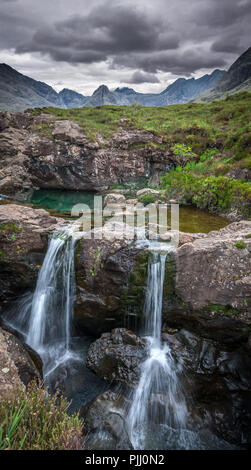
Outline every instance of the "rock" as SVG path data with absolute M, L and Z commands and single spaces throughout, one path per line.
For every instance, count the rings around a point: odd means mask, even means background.
M 132 385 L 136 383 L 139 377 L 139 366 L 146 357 L 147 351 L 146 341 L 141 338 L 131 331 L 123 328 L 116 328 L 110 333 L 105 333 L 89 347 L 86 363 L 87 367 L 89 368 L 99 376 L 107 381 L 114 381 L 123 382 L 128 385 Z
M 138 204 L 139 200 L 138 202 L 138 199 L 127 199 L 126 202 L 127 205 L 134 205 Z
M 93 238 L 86 239 L 82 238 L 79 242 L 76 251 L 76 259 L 75 266 L 77 291 L 76 289 L 75 310 L 75 320 L 78 325 L 95 335 L 108 331 L 115 327 L 123 326 L 124 322 L 124 293 L 134 266 L 139 263 L 138 256 L 141 257 L 141 250 L 136 248 L 130 248 L 129 245 L 131 238 L 127 239 L 125 235 L 125 224 L 121 223 L 108 222 L 103 229 L 96 229 L 92 232 Z M 144 294 L 144 287 L 141 291 L 142 301 Z M 94 231 L 96 235 L 100 235 L 100 238 L 94 238 Z M 117 238 L 119 233 L 120 238 Z
M 120 204 L 125 203 L 125 196 L 122 194 L 112 193 L 110 193 L 106 195 L 104 199 L 104 206 L 110 205 L 113 204 Z
M 85 449 L 93 449 L 100 450 L 104 449 L 119 450 L 127 450 L 132 448 L 127 432 L 126 421 L 126 409 L 124 399 L 122 395 L 111 390 L 109 390 L 97 396 L 89 405 L 88 405 L 81 409 L 80 414 L 83 419 L 84 423 Z
M 176 276 L 175 287 L 177 295 L 193 309 L 200 309 L 211 304 L 227 306 L 228 305 L 241 311 L 247 311 L 251 313 L 251 265 L 250 261 L 251 243 L 251 239 L 247 237 L 251 232 L 251 222 L 247 221 L 236 222 L 218 231 L 210 232 L 207 237 L 195 240 L 193 243 L 187 243 L 182 246 L 175 252 L 174 256 L 176 264 Z M 245 248 L 241 249 L 237 247 L 239 240 L 243 240 Z
M 24 388 L 34 379 L 39 380 L 41 376 L 34 363 L 27 351 L 20 341 L 12 334 L 10 332 L 3 330 L 0 326 L 0 396 L 8 396 L 19 387 Z
M 149 188 L 145 188 L 140 190 L 136 192 L 137 197 L 146 195 L 150 195 L 159 196 L 160 194 L 160 192 L 156 190 Z
M 13 296 L 34 285 L 37 276 L 38 268 L 41 264 L 47 244 L 47 234 L 65 221 L 52 216 L 43 209 L 34 209 L 20 205 L 11 204 L 0 205 L 0 267 L 1 265 L 0 276 L 1 286 L 0 301 L 4 300 Z
M 202 433 L 206 430 L 222 439 L 238 445 L 251 444 L 250 430 L 251 418 L 249 401 L 251 397 L 251 375 L 250 356 L 243 347 L 229 348 L 211 340 L 207 340 L 185 330 L 165 329 L 162 333 L 162 341 L 168 344 L 177 367 L 181 387 L 185 390 L 188 409 L 188 429 Z M 84 422 L 87 427 L 86 432 L 91 434 L 89 444 L 90 448 L 104 448 L 111 440 L 114 446 L 121 431 L 125 437 L 124 419 L 133 395 L 132 391 L 128 385 L 135 386 L 139 379 L 138 368 L 147 355 L 146 345 L 142 339 L 126 329 L 122 328 L 103 335 L 89 347 L 87 363 L 96 374 L 109 380 L 114 380 L 118 382 L 117 391 L 109 391 L 100 395 L 88 406 L 83 409 Z M 168 389 L 156 397 L 161 408 L 168 400 Z
M 78 124 L 67 120 L 60 120 L 55 117 L 45 113 L 35 116 L 31 112 L 21 113 L 0 112 L 0 154 L 5 156 L 1 161 L 0 180 L 0 194 L 14 194 L 25 186 L 33 188 L 45 188 L 74 190 L 103 191 L 115 184 L 126 184 L 148 180 L 157 184 L 162 173 L 168 168 L 174 168 L 177 157 L 172 152 L 157 148 L 152 148 L 146 145 L 139 148 L 134 148 L 138 143 L 158 142 L 159 138 L 147 131 L 128 129 L 121 129 L 109 141 L 97 136 L 95 143 L 89 141 Z

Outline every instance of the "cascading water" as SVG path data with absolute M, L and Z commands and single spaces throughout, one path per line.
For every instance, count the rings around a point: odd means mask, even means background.
M 162 345 L 161 340 L 162 308 L 163 288 L 165 273 L 165 264 L 167 253 L 152 252 L 148 268 L 147 291 L 145 302 L 144 313 L 144 332 L 149 342 L 149 353 L 148 357 L 141 367 L 141 374 L 139 382 L 134 394 L 127 421 L 128 425 L 128 430 L 131 442 L 135 449 L 152 449 L 153 442 L 153 432 L 158 433 L 163 426 L 167 429 L 175 429 L 176 437 L 176 441 L 182 439 L 182 432 L 179 432 L 185 427 L 187 418 L 187 408 L 186 403 L 179 379 L 179 370 L 172 356 L 170 349 L 166 344 Z
M 30 318 L 26 342 L 35 350 L 40 354 L 44 361 L 45 375 L 48 374 L 51 364 L 51 358 L 53 358 L 53 368 L 58 363 L 59 359 L 61 363 L 69 356 L 70 352 L 71 319 L 73 310 L 74 294 L 75 288 L 74 255 L 75 239 L 70 229 L 54 233 L 50 240 L 48 248 L 38 279 L 32 302 Z

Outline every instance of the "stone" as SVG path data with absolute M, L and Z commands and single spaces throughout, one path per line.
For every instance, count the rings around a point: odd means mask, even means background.
M 124 450 L 133 449 L 128 436 L 126 422 L 126 412 L 125 399 L 121 394 L 111 390 L 107 390 L 107 391 L 99 395 L 89 404 L 84 407 L 80 410 L 80 416 L 82 417 L 84 424 L 83 430 L 85 439 L 85 449 L 108 450 Z
M 125 203 L 125 196 L 122 194 L 112 193 L 110 193 L 106 195 L 104 199 L 104 206 L 110 205 L 113 204 L 120 204 Z
M 156 190 L 149 188 L 144 188 L 136 192 L 137 197 L 146 195 L 150 195 L 159 196 L 160 194 L 161 193 L 157 190 Z
M 11 333 L 0 327 L 0 397 L 8 397 L 19 388 L 24 389 L 33 379 L 38 381 L 41 379 L 41 375 L 31 357 L 22 343 Z
M 123 328 L 117 328 L 108 333 L 104 333 L 100 338 L 90 345 L 87 356 L 86 363 L 87 367 L 91 369 L 97 375 L 107 381 L 123 382 L 128 385 L 136 384 L 140 374 L 139 366 L 146 357 L 147 351 L 147 344 L 145 340 L 141 338 L 131 331 Z
M 48 233 L 52 231 L 64 222 L 64 220 L 52 216 L 43 209 L 34 209 L 22 205 L 12 204 L 4 204 L 0 206 L 0 224 L 1 228 L 0 233 L 0 267 L 0 280 L 1 284 L 0 301 L 2 301 L 23 292 L 23 290 L 33 287 L 36 280 L 39 267 L 42 263 L 47 244 Z
M 251 232 L 251 222 L 247 221 L 235 222 L 220 230 L 211 232 L 206 237 L 195 240 L 193 243 L 186 243 L 177 250 L 174 254 L 176 266 L 176 273 L 175 288 L 178 296 L 193 309 L 200 309 L 210 304 L 227 306 L 228 305 L 239 310 L 251 312 L 251 262 L 250 258 L 251 248 L 251 239 L 247 237 Z M 236 244 L 239 240 L 243 240 L 246 246 L 246 249 L 237 249 Z

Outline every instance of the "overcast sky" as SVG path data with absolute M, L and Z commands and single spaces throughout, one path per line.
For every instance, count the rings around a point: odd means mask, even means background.
M 24 74 L 46 82 L 59 91 L 64 87 L 73 89 L 86 95 L 92 94 L 99 84 L 105 84 L 112 89 L 117 86 L 130 86 L 141 92 L 159 92 L 178 77 L 200 76 L 217 68 L 227 69 L 236 58 L 250 46 L 251 0 L 90 0 L 0 0 L 0 62 L 5 62 Z

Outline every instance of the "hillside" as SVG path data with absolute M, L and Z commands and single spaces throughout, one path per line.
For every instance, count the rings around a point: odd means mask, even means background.
M 195 101 L 211 101 L 215 99 L 220 99 L 240 91 L 246 91 L 251 90 L 251 47 L 241 55 L 232 65 L 229 69 L 216 84 L 208 91 L 199 96 Z

